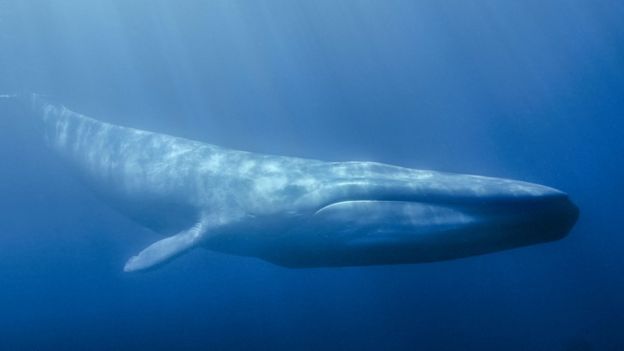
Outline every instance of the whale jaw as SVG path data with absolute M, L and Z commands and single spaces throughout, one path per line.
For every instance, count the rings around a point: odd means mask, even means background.
M 348 200 L 332 203 L 321 208 L 303 224 L 284 235 L 278 244 L 264 250 L 259 257 L 280 265 L 296 268 L 311 267 L 374 265 L 431 262 L 472 256 L 557 240 L 566 236 L 578 219 L 579 211 L 566 194 L 546 187 L 544 194 L 527 197 L 503 196 L 501 191 L 490 197 L 465 197 L 458 199 L 452 196 L 439 196 L 429 202 L 423 199 L 413 201 L 399 200 Z

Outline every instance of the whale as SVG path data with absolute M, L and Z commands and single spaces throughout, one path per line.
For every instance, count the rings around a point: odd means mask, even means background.
M 368 161 L 328 162 L 311 159 L 262 154 L 230 149 L 198 141 L 106 123 L 73 111 L 38 94 L 2 95 L 4 99 L 19 100 L 37 122 L 39 131 L 49 150 L 58 156 L 62 163 L 104 202 L 139 225 L 164 236 L 128 259 L 123 269 L 127 272 L 151 270 L 195 248 L 203 248 L 221 253 L 257 258 L 281 266 L 294 268 L 334 267 L 422 263 L 456 259 L 558 240 L 566 236 L 577 221 L 579 210 L 566 193 L 547 186 L 516 180 L 415 169 Z

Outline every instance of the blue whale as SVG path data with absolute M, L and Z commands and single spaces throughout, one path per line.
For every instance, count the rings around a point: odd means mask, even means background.
M 124 271 L 139 271 L 154 268 L 193 248 L 200 247 L 224 253 L 255 257 L 286 267 L 315 267 L 396 264 L 439 261 L 493 252 L 560 239 L 569 232 L 577 220 L 579 211 L 566 194 L 550 187 L 514 180 L 412 169 L 371 162 L 331 162 L 244 152 L 177 137 L 108 124 L 74 112 L 37 95 L 20 97 L 37 117 L 48 145 L 109 205 L 141 225 L 166 236 L 127 260 Z

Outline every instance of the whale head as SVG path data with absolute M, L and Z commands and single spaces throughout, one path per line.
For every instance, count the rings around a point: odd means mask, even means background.
M 374 163 L 349 162 L 332 165 L 331 171 L 323 175 L 324 183 L 318 189 L 303 196 L 299 203 L 311 209 L 298 223 L 279 237 L 281 245 L 271 245 L 278 250 L 270 250 L 264 253 L 270 261 L 290 267 L 364 265 L 426 262 L 465 257 L 560 239 L 568 233 L 578 218 L 579 211 L 566 194 L 550 187 L 515 180 L 415 170 Z

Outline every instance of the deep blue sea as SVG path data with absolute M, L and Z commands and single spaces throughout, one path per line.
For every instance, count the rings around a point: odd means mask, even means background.
M 109 208 L 53 157 L 14 106 L 0 102 L 0 350 L 553 350 L 557 351 L 624 350 L 624 2 L 620 0 L 205 0 L 0 0 L 0 94 L 26 92 L 45 94 L 76 111 L 112 123 L 190 138 L 234 149 L 328 160 L 369 160 L 416 168 L 504 177 L 545 184 L 567 192 L 581 210 L 580 219 L 568 237 L 559 241 L 470 258 L 426 264 L 340 268 L 288 269 L 255 259 L 195 250 L 152 272 L 132 274 L 122 272 L 127 259 L 160 237 Z

